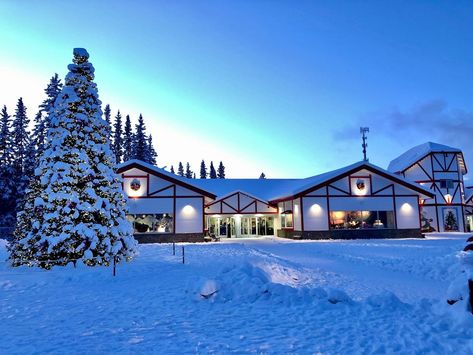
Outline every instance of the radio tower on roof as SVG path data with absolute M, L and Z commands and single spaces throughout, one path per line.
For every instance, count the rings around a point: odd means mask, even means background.
M 362 141 L 363 155 L 363 159 L 364 161 L 368 161 L 366 154 L 366 149 L 368 145 L 366 142 L 367 138 L 366 133 L 370 132 L 369 131 L 369 127 L 360 127 L 360 132 L 362 135 Z

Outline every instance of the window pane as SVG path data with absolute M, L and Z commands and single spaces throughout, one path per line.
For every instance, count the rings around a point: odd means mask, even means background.
M 286 227 L 289 228 L 293 227 L 293 215 L 291 214 L 287 214 L 286 217 Z
M 128 215 L 127 217 L 130 222 L 132 222 L 135 233 L 173 233 L 173 218 L 171 214 L 140 214 L 138 215 Z
M 390 228 L 394 228 L 394 211 L 330 211 L 330 229 L 349 229 Z

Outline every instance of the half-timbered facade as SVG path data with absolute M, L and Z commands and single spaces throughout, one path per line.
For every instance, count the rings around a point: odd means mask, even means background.
M 129 220 L 133 223 L 138 240 L 144 242 L 183 241 L 203 241 L 206 234 L 230 238 L 268 236 L 311 239 L 334 238 L 371 238 L 420 237 L 420 201 L 434 198 L 434 194 L 421 186 L 364 161 L 327 173 L 303 179 L 188 179 L 174 175 L 164 170 L 139 161 L 131 161 L 120 165 L 118 172 L 123 180 L 123 188 L 129 199 Z
M 421 199 L 421 212 L 422 230 L 428 232 L 437 231 L 441 232 L 448 231 L 465 231 L 466 227 L 465 221 L 465 193 L 463 176 L 467 171 L 462 153 L 459 149 L 431 142 L 427 142 L 411 149 L 390 163 L 388 170 L 402 176 L 406 179 L 415 182 L 428 189 L 434 194 L 434 199 Z
M 306 179 L 288 196 L 273 200 L 272 203 L 277 203 L 281 219 L 281 228 L 278 233 L 279 236 L 294 238 L 314 239 L 331 238 L 381 238 L 404 237 L 420 237 L 420 217 L 419 200 L 434 197 L 431 193 L 420 186 L 392 174 L 370 163 L 363 161 L 332 172 Z M 291 226 L 283 224 L 285 219 L 293 221 Z
M 179 177 L 164 170 L 138 160 L 131 160 L 119 166 L 118 171 L 122 179 L 123 189 L 128 198 L 128 205 L 129 211 L 128 218 L 133 224 L 136 239 L 141 242 L 197 241 L 202 241 L 205 227 L 204 212 L 205 205 L 215 200 L 216 196 L 209 192 L 203 190 L 192 184 L 192 180 Z

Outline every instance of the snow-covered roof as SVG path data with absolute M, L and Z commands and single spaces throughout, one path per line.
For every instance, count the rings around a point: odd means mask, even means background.
M 200 188 L 214 193 L 220 199 L 236 192 L 241 192 L 266 202 L 272 200 L 276 196 L 285 196 L 292 190 L 293 186 L 298 184 L 303 179 L 197 179 L 196 183 Z
M 232 193 L 238 191 L 249 194 L 265 201 L 271 201 L 280 200 L 301 194 L 307 190 L 326 183 L 348 173 L 364 168 L 371 170 L 403 184 L 419 192 L 428 196 L 432 196 L 431 192 L 417 184 L 403 178 L 366 161 L 361 161 L 342 168 L 310 177 L 301 179 L 200 179 L 195 182 L 202 189 L 210 191 L 217 195 L 219 199 Z
M 388 167 L 388 170 L 394 173 L 400 172 L 408 168 L 418 161 L 422 159 L 426 156 L 431 153 L 447 152 L 452 153 L 460 153 L 460 164 L 464 172 L 466 173 L 465 165 L 463 159 L 462 152 L 460 149 L 432 142 L 426 142 L 410 149 L 395 159 L 391 161 Z
M 183 183 L 216 196 L 217 200 L 236 192 L 241 192 L 263 201 L 275 201 L 297 196 L 312 188 L 323 185 L 344 175 L 356 172 L 361 169 L 367 169 L 400 183 L 420 193 L 428 196 L 432 196 L 431 192 L 417 184 L 403 178 L 366 161 L 362 161 L 325 173 L 306 178 L 298 179 L 190 179 L 173 174 L 165 170 L 139 160 L 131 160 L 117 166 L 120 172 L 127 167 L 139 165 L 147 169 L 167 176 L 171 179 L 177 180 Z

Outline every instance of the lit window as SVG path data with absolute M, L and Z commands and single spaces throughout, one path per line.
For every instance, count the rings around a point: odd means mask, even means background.
M 292 228 L 293 226 L 293 217 L 292 213 L 284 213 L 282 214 L 281 215 L 281 228 Z
M 128 220 L 133 224 L 134 233 L 173 233 L 173 218 L 172 214 L 135 214 L 133 215 L 127 215 Z
M 394 215 L 393 211 L 330 211 L 330 229 L 348 229 L 389 228 L 394 228 Z

